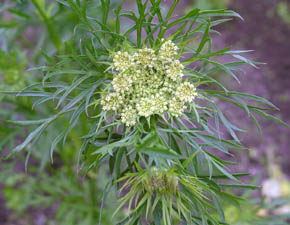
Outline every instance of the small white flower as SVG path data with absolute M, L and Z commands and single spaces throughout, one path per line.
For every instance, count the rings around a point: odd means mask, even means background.
M 115 110 L 119 108 L 120 104 L 120 99 L 122 99 L 122 97 L 118 94 L 120 93 L 114 92 L 112 93 L 110 93 L 102 96 L 101 103 L 103 105 L 103 109 L 107 111 L 111 110 Z
M 196 91 L 196 89 L 193 84 L 192 84 L 188 82 L 183 82 L 185 83 L 180 84 L 176 91 L 176 97 L 180 100 L 185 102 L 189 102 L 193 101 L 193 100 L 197 94 Z
M 121 74 L 115 77 L 112 82 L 113 88 L 118 92 L 124 92 L 129 90 L 133 81 L 131 80 L 133 79 L 131 79 L 129 74 L 124 73 L 122 74 Z
M 173 62 L 166 66 L 166 75 L 174 81 L 183 77 L 183 72 L 182 74 L 183 69 L 183 65 L 181 64 L 179 60 L 174 60 Z
M 184 111 L 186 108 L 186 107 L 183 102 L 175 98 L 174 98 L 170 101 L 169 102 L 169 113 L 176 117 L 181 116 Z
M 167 61 L 170 62 L 177 56 L 177 52 L 178 48 L 171 40 L 167 40 L 169 41 L 164 42 L 161 47 L 159 51 L 159 56 L 163 61 Z
M 269 179 L 265 181 L 264 181 L 262 185 L 262 194 L 267 197 L 266 198 L 270 199 L 274 199 L 277 198 L 281 196 L 281 185 L 277 180 L 273 179 Z
M 131 66 L 132 66 L 132 64 L 134 65 L 132 61 L 132 57 L 126 52 L 122 52 L 118 51 L 115 55 L 113 59 L 114 65 L 114 66 L 118 71 L 122 72 L 126 70 Z
M 154 60 L 152 60 L 156 58 L 156 56 L 154 50 L 147 48 L 143 48 L 145 49 L 139 49 L 137 55 L 136 53 L 134 59 L 138 65 L 139 64 L 140 64 L 144 66 L 148 66 L 152 65 L 153 68 L 152 62 L 153 64 Z

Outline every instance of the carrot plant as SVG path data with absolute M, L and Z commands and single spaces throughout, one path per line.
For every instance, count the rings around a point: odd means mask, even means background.
M 50 148 L 43 149 L 52 159 L 57 146 L 65 146 L 72 132 L 77 131 L 78 136 L 73 138 L 82 143 L 75 151 L 79 152 L 76 162 L 78 171 L 88 172 L 105 164 L 109 164 L 110 176 L 100 203 L 100 213 L 105 205 L 107 196 L 110 191 L 115 191 L 119 197 L 119 206 L 115 213 L 127 207 L 126 215 L 116 224 L 123 225 L 146 224 L 162 225 L 181 224 L 195 224 L 210 225 L 227 224 L 222 205 L 225 201 L 237 205 L 243 199 L 228 192 L 229 188 L 255 189 L 256 186 L 244 184 L 240 178 L 248 173 L 232 173 L 228 166 L 237 164 L 226 159 L 234 157 L 230 151 L 244 149 L 237 133 L 243 131 L 230 121 L 218 105 L 223 101 L 238 107 L 252 120 L 261 135 L 261 131 L 256 116 L 261 116 L 288 127 L 290 127 L 267 112 L 278 109 L 272 103 L 261 97 L 228 89 L 212 75 L 217 72 L 230 77 L 239 82 L 236 72 L 240 72 L 242 64 L 256 67 L 257 63 L 251 61 L 242 56 L 246 51 L 233 50 L 229 47 L 217 50 L 212 48 L 213 44 L 212 36 L 216 33 L 215 27 L 233 17 L 242 19 L 238 13 L 228 10 L 201 10 L 194 8 L 185 15 L 175 16 L 179 1 L 173 0 L 165 12 L 166 4 L 159 0 L 142 1 L 136 0 L 134 4 L 124 1 L 101 0 L 91 8 L 93 3 L 89 1 L 57 0 L 63 7 L 67 7 L 77 15 L 80 21 L 75 25 L 71 39 L 65 40 L 59 39 L 54 28 L 53 19 L 46 15 L 37 1 L 33 1 L 51 36 L 57 52 L 53 56 L 45 55 L 46 64 L 30 69 L 41 74 L 41 81 L 30 85 L 18 92 L 9 92 L 9 94 L 28 97 L 34 101 L 33 106 L 36 110 L 43 105 L 54 106 L 47 117 L 39 112 L 39 119 L 16 121 L 7 120 L 4 122 L 27 126 L 35 126 L 34 130 L 28 134 L 26 139 L 12 150 L 8 157 L 20 151 L 27 151 L 27 162 L 34 149 L 29 147 L 43 139 L 46 131 L 52 126 L 58 125 L 66 119 L 68 125 L 56 130 Z M 232 62 L 223 63 L 218 59 L 223 56 L 232 56 Z M 231 137 L 226 140 L 223 130 Z

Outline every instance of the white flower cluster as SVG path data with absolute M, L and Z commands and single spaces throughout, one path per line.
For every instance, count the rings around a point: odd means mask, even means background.
M 171 59 L 176 57 L 177 56 L 177 52 L 178 48 L 171 40 L 169 40 L 164 43 L 163 44 L 160 49 L 159 51 L 159 55 L 158 55 L 160 59 L 160 60 L 165 61 L 167 61 L 169 59 L 170 62 L 171 60 Z
M 148 117 L 154 114 L 160 114 L 167 112 L 176 117 L 181 115 L 186 108 L 185 103 L 193 101 L 196 95 L 196 89 L 191 83 L 182 81 L 184 67 L 176 57 L 178 48 L 174 43 L 169 40 L 164 42 L 157 53 L 153 49 L 145 48 L 137 50 L 135 54 L 131 55 L 127 52 L 117 52 L 113 59 L 113 67 L 118 72 L 112 82 L 113 91 L 102 95 L 101 103 L 105 111 L 114 110 L 119 114 L 122 122 L 129 126 L 134 125 L 140 116 Z

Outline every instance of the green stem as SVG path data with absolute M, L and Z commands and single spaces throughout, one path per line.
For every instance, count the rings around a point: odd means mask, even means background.
M 48 31 L 54 44 L 57 50 L 58 49 L 59 49 L 61 45 L 61 41 L 59 36 L 57 34 L 52 25 L 50 20 L 47 16 L 45 12 L 43 10 L 39 5 L 37 1 L 38 0 L 32 0 L 32 2 L 46 25 Z

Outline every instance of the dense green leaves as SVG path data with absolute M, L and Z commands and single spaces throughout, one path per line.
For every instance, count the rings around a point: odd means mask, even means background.
M 162 9 L 163 3 L 159 0 L 142 1 L 136 0 L 136 10 L 126 11 L 126 1 L 101 0 L 94 4 L 89 1 L 57 0 L 59 8 L 66 8 L 77 20 L 68 39 L 61 38 L 53 24 L 54 15 L 46 6 L 35 0 L 33 4 L 39 17 L 43 20 L 57 54 L 51 56 L 44 54 L 45 64 L 28 70 L 39 75 L 39 80 L 20 91 L 1 90 L 1 94 L 8 94 L 33 101 L 27 106 L 34 108 L 37 118 L 26 118 L 21 121 L 8 118 L 2 122 L 11 125 L 32 126 L 23 142 L 14 148 L 13 152 L 28 151 L 28 156 L 37 150 L 34 146 L 49 134 L 49 148 L 45 144 L 43 151 L 47 161 L 52 161 L 54 153 L 58 151 L 58 147 L 73 142 L 76 147 L 75 152 L 79 151 L 76 159 L 78 168 L 88 172 L 105 164 L 109 164 L 111 178 L 102 200 L 102 207 L 111 187 L 119 188 L 122 196 L 118 211 L 128 203 L 129 216 L 118 224 L 157 224 L 168 225 L 177 223 L 211 225 L 226 224 L 222 202 L 227 201 L 237 205 L 242 199 L 225 191 L 229 188 L 255 189 L 255 186 L 245 185 L 238 178 L 246 174 L 232 174 L 227 166 L 236 164 L 224 158 L 233 156 L 231 151 L 244 149 L 239 139 L 239 133 L 244 131 L 237 127 L 219 107 L 220 101 L 225 101 L 241 108 L 254 123 L 261 134 L 261 129 L 256 118 L 257 114 L 287 127 L 290 126 L 266 111 L 278 109 L 272 103 L 261 97 L 229 90 L 213 75 L 217 73 L 230 75 L 234 79 L 239 82 L 236 72 L 241 70 L 240 65 L 247 65 L 255 67 L 257 63 L 248 60 L 242 54 L 249 51 L 232 51 L 230 47 L 219 50 L 212 50 L 212 34 L 217 32 L 213 28 L 233 17 L 242 18 L 239 14 L 229 10 L 209 10 L 191 9 L 186 15 L 178 17 L 174 16 L 179 1 L 174 1 L 165 13 Z M 187 109 L 179 118 L 173 117 L 166 113 L 148 118 L 141 117 L 135 126 L 126 127 L 114 111 L 103 111 L 100 103 L 101 93 L 107 90 L 116 72 L 112 68 L 112 57 L 116 51 L 129 51 L 146 46 L 158 51 L 163 38 L 172 40 L 179 48 L 178 56 L 185 67 L 184 74 L 197 88 L 198 95 L 196 100 L 187 105 Z M 178 185 L 172 183 L 163 177 L 159 180 L 165 189 L 163 194 L 154 187 L 151 193 L 148 188 L 153 186 L 146 181 L 154 181 L 155 170 L 170 173 Z M 234 62 L 222 63 L 218 58 L 223 55 L 232 56 Z M 19 11 L 8 11 L 26 20 L 31 17 Z M 87 216 L 84 223 L 92 224 L 96 213 L 92 212 L 93 217 Z M 9 29 L 18 25 L 10 23 Z M 76 197 L 83 192 L 76 190 Z M 129 189 L 127 193 L 121 192 L 125 188 Z M 97 12 L 90 10 L 91 4 Z M 179 190 L 172 191 L 172 185 Z M 87 208 L 84 203 L 82 210 Z

